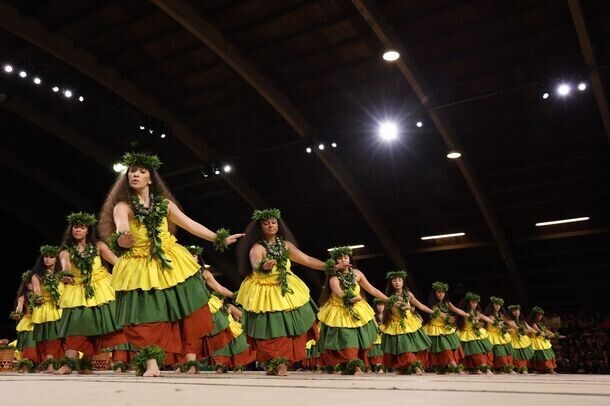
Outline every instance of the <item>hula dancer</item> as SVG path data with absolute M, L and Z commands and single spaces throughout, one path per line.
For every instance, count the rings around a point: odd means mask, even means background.
M 107 241 L 119 257 L 113 269 L 112 284 L 117 296 L 117 319 L 129 341 L 140 352 L 132 362 L 138 375 L 160 376 L 160 366 L 166 362 L 174 363 L 179 355 L 184 352 L 187 362 L 195 362 L 202 349 L 203 343 L 202 338 L 214 329 L 212 318 L 208 304 L 209 294 L 199 271 L 200 267 L 185 248 L 177 243 L 174 234 L 176 225 L 196 236 L 215 243 L 217 250 L 223 250 L 236 241 L 242 234 L 229 235 L 227 230 L 221 229 L 216 233 L 190 218 L 183 212 L 157 172 L 161 164 L 157 156 L 138 153 L 126 153 L 123 158 L 123 163 L 129 170 L 118 176 L 103 205 L 100 217 L 100 232 L 103 239 Z
M 386 274 L 387 283 L 386 294 L 390 296 L 386 304 L 383 322 L 381 326 L 382 335 L 382 348 L 384 355 L 384 364 L 387 368 L 391 368 L 400 373 L 415 374 L 419 375 L 423 374 L 426 365 L 431 342 L 430 338 L 426 335 L 422 327 L 421 318 L 413 312 L 412 306 L 416 307 L 422 311 L 430 314 L 434 311 L 419 301 L 409 290 L 404 282 L 407 276 L 407 272 L 403 270 L 390 272 Z
M 37 349 L 37 345 L 33 335 L 34 326 L 31 318 L 34 305 L 33 287 L 31 281 L 31 272 L 27 271 L 22 274 L 22 280 L 17 291 L 17 297 L 15 305 L 15 310 L 10 314 L 10 318 L 18 322 L 16 327 L 17 335 L 16 349 L 21 353 L 22 358 L 17 366 L 18 372 L 30 372 L 34 370 L 34 365 L 41 362 Z
M 532 346 L 531 340 L 528 334 L 534 334 L 536 333 L 525 321 L 521 313 L 521 305 L 511 305 L 507 307 L 508 311 L 508 316 L 506 322 L 510 329 L 512 348 L 513 346 L 513 362 L 515 371 L 519 373 L 526 374 L 528 373 L 528 361 L 533 357 L 534 353 Z
M 110 284 L 111 276 L 103 262 L 103 259 L 112 265 L 118 260 L 105 243 L 97 239 L 95 225 L 97 221 L 93 214 L 81 212 L 68 214 L 66 219 L 68 224 L 61 244 L 62 250 L 59 255 L 62 269 L 61 280 L 65 285 L 58 304 L 62 310 L 61 320 L 59 326 L 59 336 L 64 338 L 65 358 L 60 361 L 61 366 L 55 374 L 69 374 L 76 369 L 81 373 L 91 373 L 91 358 L 103 348 L 127 343 L 116 320 L 115 294 Z M 78 360 L 78 352 L 82 352 L 82 358 Z
M 498 297 L 492 296 L 488 305 L 485 311 L 485 315 L 493 321 L 487 324 L 487 331 L 490 341 L 493 346 L 493 367 L 496 372 L 501 373 L 508 373 L 515 374 L 513 363 L 513 350 L 511 342 L 512 340 L 505 320 L 507 316 L 503 306 L 504 300 Z
M 64 356 L 59 330 L 59 322 L 62 316 L 62 310 L 59 306 L 59 301 L 64 289 L 64 284 L 60 281 L 58 256 L 60 251 L 58 246 L 43 245 L 40 249 L 40 256 L 33 267 L 31 280 L 33 289 L 33 293 L 36 297 L 32 314 L 32 322 L 34 326 L 34 338 L 37 344 L 37 350 L 41 360 L 47 365 L 43 365 L 46 373 L 54 373 L 53 360 L 58 360 Z
M 545 327 L 544 317 L 544 310 L 540 307 L 536 306 L 532 308 L 529 319 L 530 325 L 535 332 L 531 337 L 532 347 L 534 354 L 528 363 L 531 369 L 539 373 L 543 373 L 556 374 L 556 367 L 555 354 L 552 348 L 552 345 L 549 339 L 560 336 L 552 332 Z
M 465 357 L 464 363 L 466 368 L 472 372 L 478 374 L 483 373 L 492 374 L 491 368 L 493 360 L 492 345 L 489 340 L 487 331 L 480 326 L 480 320 L 490 323 L 494 322 L 479 311 L 480 296 L 469 291 L 458 306 L 463 311 L 459 313 L 462 317 L 458 321 L 458 335 L 461 341 Z
M 320 301 L 321 308 L 318 313 L 318 318 L 321 322 L 320 337 L 318 343 L 323 364 L 345 374 L 362 375 L 365 368 L 366 351 L 371 348 L 378 336 L 378 331 L 374 318 L 374 311 L 361 295 L 361 288 L 380 300 L 388 300 L 384 294 L 369 283 L 362 271 L 351 267 L 350 261 L 351 247 L 337 247 L 330 250 L 330 259 L 327 263 L 327 275 Z M 341 266 L 339 270 L 335 270 L 337 265 Z
M 432 291 L 430 294 L 427 304 L 433 310 L 428 323 L 424 326 L 424 330 L 431 340 L 430 355 L 430 366 L 438 373 L 450 372 L 463 374 L 463 366 L 461 363 L 464 356 L 459 336 L 456 334 L 457 327 L 455 323 L 455 317 L 450 314 L 455 313 L 459 314 L 461 311 L 452 304 L 448 295 L 449 287 L 447 283 L 437 281 L 433 283 L 431 287 Z
M 258 363 L 266 363 L 267 374 L 286 376 L 290 364 L 304 360 L 306 356 L 305 343 L 310 340 L 319 338 L 315 322 L 317 307 L 310 297 L 310 291 L 303 281 L 291 271 L 291 261 L 319 271 L 325 270 L 325 263 L 307 255 L 297 248 L 294 238 L 281 218 L 281 213 L 277 208 L 266 210 L 255 210 L 252 219 L 246 230 L 246 237 L 237 245 L 239 272 L 246 277 L 242 283 L 235 301 L 244 308 L 242 323 L 251 344 L 256 351 Z

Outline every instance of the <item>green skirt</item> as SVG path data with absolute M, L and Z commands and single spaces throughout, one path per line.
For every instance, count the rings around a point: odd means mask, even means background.
M 303 335 L 313 326 L 316 319 L 316 314 L 317 308 L 314 302 L 310 298 L 310 301 L 297 309 L 290 311 L 285 311 L 258 313 L 254 313 L 243 310 L 242 324 L 248 337 L 255 339 L 270 339 L 280 337 L 291 337 Z
M 205 285 L 199 272 L 174 287 L 161 290 L 154 289 L 145 291 L 139 289 L 128 291 L 116 291 L 117 322 L 118 326 L 131 325 L 159 322 L 171 322 L 183 319 L 208 303 L 210 294 Z
M 460 339 L 456 332 L 448 335 L 444 335 L 434 336 L 429 337 L 431 341 L 430 352 L 435 353 L 439 353 L 448 350 L 452 351 L 458 349 L 460 345 Z
M 248 348 L 247 337 L 243 333 L 236 337 L 224 347 L 222 349 L 218 350 L 213 353 L 214 356 L 224 356 L 231 357 L 240 354 Z
M 35 348 L 36 346 L 36 341 L 34 340 L 34 336 L 33 331 L 25 331 L 21 332 L 18 332 L 16 346 L 17 350 L 22 351 L 27 348 Z
M 421 327 L 415 332 L 397 335 L 382 334 L 382 350 L 384 354 L 398 355 L 405 353 L 416 353 L 421 351 L 430 349 L 431 345 L 431 340 Z
M 370 357 L 378 357 L 383 356 L 383 353 L 381 344 L 374 344 L 371 349 L 367 351 L 367 356 Z
M 78 336 L 97 336 L 115 332 L 122 328 L 117 324 L 116 315 L 116 302 L 109 303 L 95 307 L 85 307 L 65 308 L 59 321 L 59 337 Z
M 317 343 L 320 352 L 331 350 L 340 350 L 348 348 L 357 348 L 362 350 L 369 349 L 377 339 L 378 333 L 378 329 L 373 319 L 363 326 L 355 328 L 331 327 L 321 323 L 320 334 L 320 338 Z
M 510 356 L 514 355 L 513 354 L 513 348 L 511 344 L 509 343 L 510 344 L 494 345 L 493 348 L 493 353 L 495 357 Z
M 488 353 L 491 352 L 493 347 L 490 341 L 486 338 L 484 339 L 479 339 L 471 341 L 466 341 L 462 342 L 462 346 L 465 356 Z
M 60 326 L 61 318 L 60 320 L 38 324 L 34 324 L 33 337 L 36 342 L 41 342 L 51 340 L 55 340 L 61 338 L 60 331 Z
M 535 350 L 532 358 L 530 359 L 533 361 L 539 361 L 554 360 L 555 358 L 555 354 L 551 347 L 550 349 L 540 350 Z
M 534 356 L 534 351 L 530 345 L 529 347 L 517 349 L 514 349 L 513 355 L 513 359 L 518 361 L 529 360 Z
M 225 330 L 229 325 L 229 319 L 227 314 L 223 307 L 212 315 L 213 320 L 215 329 L 208 335 L 213 336 Z

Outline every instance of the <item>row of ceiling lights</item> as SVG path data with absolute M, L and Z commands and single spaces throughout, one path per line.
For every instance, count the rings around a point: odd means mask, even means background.
M 67 99 L 71 99 L 74 95 L 73 91 L 68 88 L 60 89 L 60 87 L 54 84 L 50 89 L 55 93 L 61 92 Z M 17 71 L 14 66 L 10 64 L 5 64 L 3 67 L 3 71 L 7 74 L 12 74 Z M 34 75 L 31 82 L 38 86 L 42 85 L 43 80 L 40 76 Z M 22 69 L 18 71 L 18 76 L 22 79 L 26 79 L 30 76 L 26 70 Z M 84 102 L 85 98 L 82 95 L 78 97 L 79 102 Z

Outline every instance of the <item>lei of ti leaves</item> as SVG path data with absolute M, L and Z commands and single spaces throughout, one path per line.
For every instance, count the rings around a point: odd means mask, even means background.
M 441 312 L 446 314 L 444 321 L 444 328 L 446 329 L 450 329 L 455 326 L 453 325 L 455 324 L 451 323 L 450 318 L 451 318 L 448 306 L 445 302 L 439 302 L 434 306 L 434 310 L 431 317 L 435 318 L 439 318 Z
M 481 334 L 478 325 L 479 327 L 478 317 L 478 313 L 476 310 L 472 310 L 469 314 L 467 318 L 468 321 L 471 326 L 476 337 L 480 337 Z
M 78 251 L 75 246 L 68 246 L 67 249 L 70 255 L 70 260 L 75 267 L 81 271 L 81 278 L 84 286 L 86 299 L 90 299 L 95 295 L 95 291 L 91 284 L 91 281 L 93 269 L 93 263 L 94 259 L 98 254 L 95 244 L 87 243 L 84 248 L 83 252 Z
M 352 298 L 356 297 L 354 290 L 357 283 L 356 279 L 351 267 L 350 266 L 346 272 L 335 272 L 334 276 L 339 280 L 341 288 L 343 291 L 343 295 L 342 300 L 344 305 L 348 312 L 354 320 L 361 320 L 359 313 L 354 309 L 354 303 L 350 303 Z
M 410 308 L 410 304 L 409 297 L 410 297 L 409 290 L 403 288 L 401 294 L 395 294 L 391 296 L 388 301 L 388 306 L 393 309 L 395 304 L 400 301 L 405 304 L 397 306 L 397 311 L 400 318 L 399 324 L 402 329 L 406 328 L 405 320 L 408 318 L 408 312 Z
M 150 240 L 150 251 L 149 260 L 155 258 L 159 260 L 163 270 L 172 269 L 171 262 L 166 256 L 162 246 L 162 242 L 159 236 L 159 228 L 168 213 L 168 201 L 161 196 L 159 197 L 154 193 L 150 193 L 150 207 L 146 208 L 140 202 L 138 196 L 132 196 L 132 204 L 136 220 L 145 226 Z
M 518 319 L 514 321 L 515 322 L 518 328 L 517 332 L 518 334 L 518 336 L 523 336 L 526 334 L 525 331 L 525 326 L 524 322 Z
M 58 289 L 59 281 L 56 274 L 54 273 L 45 275 L 42 279 L 42 282 L 45 289 L 49 294 L 51 298 L 53 304 L 57 306 L 57 304 L 60 298 L 60 294 Z
M 32 292 L 28 292 L 26 295 L 26 302 L 29 309 L 33 309 L 39 306 L 39 303 L 38 305 L 37 300 L 42 296 L 37 295 Z
M 267 252 L 267 258 L 258 263 L 258 271 L 267 274 L 272 270 L 264 270 L 263 267 L 264 262 L 269 259 L 276 261 L 276 269 L 279 271 L 278 280 L 280 284 L 281 292 L 282 296 L 294 293 L 288 283 L 288 272 L 286 268 L 289 257 L 289 252 L 282 237 L 276 236 L 273 243 L 269 243 L 265 240 L 261 240 L 259 243 L 264 246 Z
M 494 314 L 493 321 L 492 325 L 501 332 L 502 336 L 503 335 L 507 333 L 507 328 L 504 322 L 503 317 L 501 313 L 496 313 L 498 314 Z

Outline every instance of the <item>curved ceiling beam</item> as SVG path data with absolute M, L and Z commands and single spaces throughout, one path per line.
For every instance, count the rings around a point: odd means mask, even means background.
M 505 234 L 499 223 L 489 200 L 473 167 L 448 120 L 442 111 L 434 109 L 436 103 L 428 86 L 412 58 L 408 53 L 398 37 L 374 2 L 367 0 L 352 0 L 352 2 L 369 25 L 386 49 L 395 49 L 399 51 L 400 57 L 395 63 L 424 107 L 449 150 L 457 150 L 462 152 L 462 158 L 455 160 L 473 195 L 485 219 L 506 266 L 508 274 L 515 292 L 521 302 L 527 303 L 527 295 Z
M 59 197 L 79 210 L 92 210 L 95 206 L 89 201 L 83 198 L 81 193 L 60 181 L 53 176 L 51 176 L 44 170 L 33 166 L 33 162 L 26 162 L 21 160 L 11 151 L 6 148 L 0 148 L 0 162 L 4 165 L 32 180 Z
M 0 26 L 77 69 L 148 115 L 166 123 L 171 128 L 172 134 L 186 146 L 200 159 L 205 160 L 220 159 L 218 153 L 212 149 L 202 137 L 197 135 L 181 120 L 171 111 L 161 106 L 158 100 L 144 93 L 133 83 L 122 78 L 120 73 L 108 66 L 99 63 L 94 55 L 82 49 L 76 49 L 73 42 L 65 36 L 59 33 L 50 33 L 49 28 L 40 22 L 20 15 L 16 8 L 4 2 L 0 2 Z M 242 179 L 235 174 L 222 176 L 250 206 L 260 208 L 266 206 L 263 199 Z
M 12 98 L 7 101 L 0 104 L 0 106 L 17 115 L 57 137 L 78 150 L 82 153 L 108 170 L 112 168 L 113 159 L 113 154 L 103 146 L 95 144 L 85 137 L 83 137 L 77 129 L 69 125 L 64 124 L 59 118 L 45 112 L 41 111 L 34 106 L 23 100 Z
M 607 100 L 604 91 L 603 83 L 598 68 L 588 30 L 584 18 L 579 0 L 568 0 L 569 7 L 578 38 L 588 71 L 602 120 L 609 143 L 610 143 L 610 115 Z
M 280 91 L 270 79 L 263 75 L 257 66 L 247 58 L 213 26 L 203 19 L 192 8 L 182 1 L 178 0 L 150 0 L 217 55 L 255 89 L 283 118 L 296 132 L 300 136 L 304 138 L 316 135 L 316 131 L 301 112 L 284 93 Z M 398 248 L 393 241 L 391 235 L 374 209 L 347 169 L 335 154 L 329 151 L 322 152 L 316 149 L 316 154 L 348 194 L 370 226 L 383 246 L 392 262 L 398 267 L 402 268 L 406 266 L 405 262 Z

